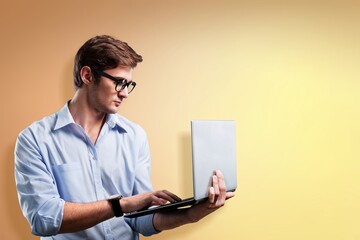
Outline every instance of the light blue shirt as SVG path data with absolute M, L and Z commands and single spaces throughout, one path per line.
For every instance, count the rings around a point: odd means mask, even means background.
M 75 123 L 66 104 L 60 111 L 33 124 L 19 134 L 15 148 L 15 178 L 20 205 L 25 216 L 30 223 L 33 234 L 43 236 L 41 239 L 114 239 L 131 240 L 138 239 L 138 233 L 145 235 L 151 235 L 157 233 L 152 224 L 153 215 L 132 219 L 126 219 L 122 217 L 110 219 L 84 231 L 67 234 L 57 234 L 62 222 L 65 202 L 71 202 L 84 203 L 107 199 L 111 195 L 120 194 L 124 196 L 129 196 L 153 190 L 150 178 L 150 153 L 146 133 L 142 128 L 117 114 L 108 114 L 95 145 L 94 145 L 81 126 Z

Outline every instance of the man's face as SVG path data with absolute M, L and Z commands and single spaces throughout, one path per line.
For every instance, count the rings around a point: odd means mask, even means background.
M 99 79 L 98 83 L 92 82 L 94 83 L 90 85 L 88 99 L 90 104 L 96 111 L 104 113 L 116 113 L 118 110 L 124 99 L 128 97 L 128 89 L 126 88 L 119 92 L 115 90 L 116 83 L 113 81 L 103 76 L 99 76 Z M 116 78 L 122 79 L 120 78 L 126 79 L 128 83 L 132 80 L 132 76 L 133 70 L 131 67 L 117 67 L 117 68 L 105 70 L 104 72 Z

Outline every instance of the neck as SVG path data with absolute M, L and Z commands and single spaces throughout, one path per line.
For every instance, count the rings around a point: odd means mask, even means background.
M 78 89 L 70 102 L 69 106 L 69 110 L 75 122 L 81 126 L 85 131 L 92 141 L 95 144 L 104 123 L 106 117 L 106 113 L 100 112 L 95 109 L 91 107 L 85 96 L 84 89 Z

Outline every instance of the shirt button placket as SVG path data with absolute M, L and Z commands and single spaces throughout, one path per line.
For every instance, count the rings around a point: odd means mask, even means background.
M 106 232 L 105 237 L 106 235 L 105 239 L 107 240 L 111 240 L 115 239 L 113 238 L 111 230 L 108 228 L 107 227 L 109 226 L 106 226 L 105 234 Z
M 94 149 L 90 149 L 91 157 L 91 162 L 94 180 L 95 186 L 95 190 L 96 198 L 99 200 L 101 200 L 105 198 L 103 193 L 102 186 L 100 166 L 100 164 L 96 157 L 96 153 Z M 114 240 L 112 233 L 110 224 L 106 221 L 100 224 L 104 225 L 103 226 L 105 234 L 105 240 Z

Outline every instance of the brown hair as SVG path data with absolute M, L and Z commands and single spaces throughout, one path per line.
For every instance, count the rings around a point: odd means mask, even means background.
M 82 87 L 83 83 L 80 75 L 80 71 L 82 67 L 86 66 L 90 67 L 93 72 L 109 69 L 115 68 L 119 66 L 130 67 L 135 68 L 138 62 L 142 62 L 142 56 L 139 55 L 126 43 L 107 35 L 100 35 L 92 38 L 85 42 L 78 51 L 75 57 L 73 74 L 74 78 L 74 85 L 76 89 Z

